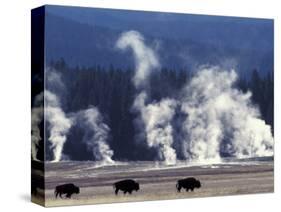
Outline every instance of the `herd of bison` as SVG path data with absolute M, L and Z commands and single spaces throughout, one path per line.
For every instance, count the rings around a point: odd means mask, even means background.
M 119 189 L 121 191 L 125 194 L 127 193 L 132 194 L 133 190 L 137 192 L 140 188 L 140 187 L 139 183 L 131 179 L 125 179 L 127 180 L 122 180 L 117 182 L 113 184 L 114 191 L 117 196 L 118 194 Z M 80 188 L 72 183 L 67 183 L 69 184 L 64 184 L 56 186 L 54 193 L 56 198 L 58 197 L 63 198 L 63 195 L 65 195 L 65 198 L 69 198 L 70 199 L 73 194 L 79 194 L 80 192 Z M 183 187 L 188 193 L 189 189 L 190 191 L 194 191 L 195 187 L 199 189 L 201 186 L 201 182 L 193 177 L 188 178 L 182 179 L 177 181 L 176 188 L 179 193 Z M 37 186 L 34 184 L 32 184 L 32 194 L 35 195 L 37 194 Z

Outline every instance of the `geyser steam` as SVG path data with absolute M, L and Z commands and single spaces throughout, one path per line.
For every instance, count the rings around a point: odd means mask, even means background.
M 177 105 L 181 106 L 180 115 L 185 120 L 181 123 L 180 138 L 181 147 L 179 151 L 182 151 L 185 158 L 200 161 L 219 161 L 222 155 L 237 157 L 246 157 L 269 156 L 273 156 L 273 139 L 270 126 L 265 123 L 260 117 L 259 110 L 251 102 L 251 92 L 243 93 L 233 87 L 238 77 L 234 71 L 228 72 L 215 67 L 198 70 L 197 74 L 185 87 L 183 91 L 183 98 L 177 101 L 169 98 L 165 98 L 158 102 L 149 102 L 147 83 L 152 70 L 158 67 L 159 63 L 157 57 L 152 49 L 145 45 L 145 41 L 141 34 L 135 31 L 130 31 L 122 34 L 117 43 L 117 47 L 123 50 L 128 49 L 132 50 L 135 58 L 136 68 L 133 82 L 138 93 L 133 104 L 132 108 L 138 115 L 136 122 L 140 131 L 140 137 L 146 140 L 148 146 L 157 148 L 158 152 L 158 158 L 165 161 L 168 165 L 176 163 L 177 156 L 175 151 L 172 147 L 173 141 L 173 129 L 172 122 L 174 118 Z
M 176 164 L 176 151 L 172 148 L 173 140 L 173 129 L 171 122 L 175 113 L 176 102 L 172 99 L 164 99 L 159 102 L 147 103 L 149 99 L 147 93 L 146 86 L 149 80 L 150 75 L 153 69 L 158 67 L 159 63 L 156 55 L 153 50 L 144 43 L 145 40 L 141 34 L 135 31 L 128 31 L 121 35 L 117 42 L 117 48 L 124 50 L 130 48 L 133 52 L 135 60 L 136 66 L 135 74 L 133 80 L 134 85 L 138 92 L 133 105 L 133 109 L 138 115 L 136 122 L 141 124 L 138 125 L 141 134 L 144 134 L 148 146 L 157 148 L 158 152 L 158 158 L 168 164 Z
M 92 106 L 88 109 L 80 111 L 74 115 L 75 124 L 81 125 L 81 126 L 85 132 L 84 136 L 82 141 L 86 144 L 88 149 L 92 151 L 94 159 L 101 162 L 109 164 L 109 163 L 113 163 L 112 156 L 113 156 L 113 152 L 110 148 L 107 143 L 109 131 L 110 131 L 109 127 L 103 122 L 103 119 L 98 109 Z
M 152 69 L 157 68 L 159 65 L 158 59 L 156 55 L 152 49 L 145 45 L 144 40 L 145 42 L 144 38 L 139 32 L 135 31 L 127 31 L 129 32 L 122 33 L 116 44 L 117 48 L 118 48 L 123 50 L 131 48 L 133 52 L 135 60 L 136 67 L 135 74 L 133 78 L 133 82 L 135 87 L 138 89 L 144 89 L 144 88 L 148 81 L 151 73 Z
M 156 147 L 158 150 L 158 159 L 163 160 L 168 164 L 174 164 L 176 161 L 176 154 L 175 150 L 171 147 L 173 143 L 173 135 L 172 137 L 173 130 L 173 126 L 170 124 L 175 114 L 176 101 L 168 98 L 164 99 L 159 102 L 149 104 L 145 104 L 147 96 L 143 91 L 136 98 L 134 102 L 133 108 L 140 112 L 140 117 L 144 124 L 146 136 L 146 141 L 149 147 Z
M 244 93 L 235 88 L 237 77 L 236 71 L 226 71 L 216 67 L 199 69 L 194 77 L 187 83 L 182 91 L 182 97 L 176 100 L 166 97 L 157 102 L 150 99 L 149 94 L 149 82 L 152 71 L 160 66 L 156 53 L 146 45 L 144 37 L 136 31 L 129 31 L 122 34 L 116 44 L 120 50 L 132 50 L 135 61 L 135 73 L 132 80 L 137 92 L 132 107 L 132 111 L 137 114 L 135 122 L 139 132 L 137 138 L 146 142 L 146 146 L 157 149 L 158 159 L 168 164 L 175 164 L 177 160 L 177 155 L 173 146 L 177 147 L 177 154 L 180 150 L 184 158 L 188 160 L 196 160 L 201 162 L 220 161 L 222 156 L 228 156 L 240 158 L 249 157 L 272 156 L 274 143 L 271 131 L 271 127 L 262 120 L 259 109 L 252 104 L 250 92 Z M 92 153 L 94 159 L 108 164 L 112 163 L 113 152 L 108 145 L 108 141 L 110 129 L 104 122 L 98 108 L 92 106 L 87 109 L 72 113 L 70 118 L 64 112 L 61 106 L 61 99 L 64 88 L 60 74 L 52 70 L 48 70 L 46 90 L 36 97 L 32 111 L 32 160 L 37 160 L 37 148 L 41 139 L 39 124 L 45 119 L 48 124 L 49 140 L 55 161 L 61 161 L 63 147 L 70 129 L 73 124 L 80 127 L 85 132 L 82 141 Z M 177 117 L 177 123 L 180 127 L 173 126 Z M 178 139 L 172 138 L 176 131 Z M 43 108 L 43 101 L 45 105 L 45 115 Z
M 39 142 L 41 141 L 40 130 L 39 126 L 40 124 L 43 120 L 43 116 L 44 112 L 43 107 L 43 92 L 41 93 L 35 97 L 34 101 L 34 105 L 31 111 L 31 127 L 32 131 L 31 140 L 31 151 L 32 159 L 37 161 L 39 160 L 37 155 L 38 151 Z
M 226 153 L 230 156 L 239 157 L 273 156 L 273 139 L 270 126 L 265 123 L 260 117 L 259 110 L 252 105 L 251 100 L 251 92 L 243 93 L 233 87 L 237 79 L 237 74 L 233 71 L 227 72 L 220 69 L 216 68 L 206 68 L 198 71 L 196 75 L 184 89 L 184 96 L 181 108 L 182 112 L 187 115 L 182 127 L 183 133 L 182 148 L 185 158 L 189 159 L 193 159 L 201 161 L 220 160 L 220 153 Z
M 39 126 L 41 122 L 45 119 L 48 124 L 48 130 L 50 135 L 48 139 L 51 144 L 50 147 L 52 151 L 53 155 L 53 162 L 59 162 L 62 158 L 62 154 L 63 146 L 66 140 L 66 137 L 70 128 L 72 124 L 71 121 L 65 114 L 61 107 L 60 98 L 53 92 L 59 93 L 63 91 L 64 85 L 61 80 L 61 76 L 55 71 L 47 68 L 48 74 L 46 80 L 49 89 L 42 92 L 36 96 L 34 102 L 34 106 L 32 109 L 32 156 L 33 160 L 38 160 L 37 155 L 39 142 L 41 139 L 40 134 L 40 130 Z
M 39 126 L 44 116 L 47 123 L 49 135 L 48 140 L 50 143 L 50 148 L 53 154 L 53 158 L 52 162 L 57 162 L 63 159 L 63 146 L 66 141 L 69 130 L 74 123 L 77 125 L 82 126 L 85 131 L 83 141 L 92 152 L 95 159 L 107 163 L 113 163 L 112 157 L 114 152 L 109 147 L 107 143 L 108 138 L 108 134 L 110 130 L 108 126 L 104 124 L 101 116 L 97 108 L 94 107 L 74 113 L 68 116 L 64 112 L 61 106 L 59 95 L 62 95 L 65 91 L 65 87 L 61 79 L 61 75 L 57 72 L 55 70 L 47 69 L 48 73 L 46 76 L 46 87 L 49 88 L 36 96 L 32 110 L 32 156 L 33 160 L 38 160 L 37 155 L 39 142 L 41 139 Z
M 54 156 L 53 162 L 57 162 L 61 160 L 62 156 L 62 154 L 63 146 L 66 140 L 67 135 L 72 124 L 71 120 L 68 118 L 66 116 L 60 105 L 60 103 L 58 97 L 53 93 L 47 90 L 46 90 L 44 95 L 45 99 L 45 116 L 46 120 L 49 124 L 48 131 L 49 129 L 50 135 L 48 139 L 49 140 L 51 144 L 51 148 L 53 152 L 53 158 Z

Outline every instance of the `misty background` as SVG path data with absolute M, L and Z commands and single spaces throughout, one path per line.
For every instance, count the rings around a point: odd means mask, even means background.
M 139 31 L 146 39 L 147 44 L 153 48 L 159 56 L 160 63 L 164 68 L 175 69 L 186 68 L 192 71 L 196 70 L 198 65 L 206 64 L 226 66 L 226 68 L 235 67 L 241 76 L 247 77 L 253 69 L 257 69 L 262 75 L 273 70 L 273 20 L 267 19 L 261 19 L 230 17 L 168 13 L 145 12 L 137 11 L 118 10 L 87 8 L 72 7 L 46 6 L 46 34 L 45 38 L 46 46 L 46 61 L 49 62 L 63 58 L 68 65 L 73 67 L 78 66 L 83 66 L 87 67 L 99 65 L 108 68 L 111 64 L 118 68 L 124 68 L 133 67 L 134 63 L 132 55 L 128 52 L 124 55 L 120 54 L 119 51 L 113 48 L 120 34 L 125 31 L 132 30 Z
M 134 62 L 133 55 L 129 52 L 120 53 L 115 47 L 115 43 L 122 32 L 128 30 L 136 30 L 142 33 L 146 39 L 146 43 L 158 54 L 161 65 L 150 77 L 148 85 L 150 98 L 155 101 L 159 101 L 164 98 L 180 98 L 182 89 L 194 76 L 198 67 L 203 64 L 212 65 L 218 65 L 227 69 L 235 68 L 239 76 L 235 86 L 243 92 L 251 91 L 253 104 L 260 109 L 262 119 L 273 129 L 273 89 L 274 85 L 273 76 L 273 20 L 191 15 L 95 9 L 69 7 L 47 6 L 45 32 L 47 72 L 53 69 L 57 71 L 61 76 L 64 86 L 64 90 L 58 90 L 53 84 L 47 84 L 47 89 L 59 95 L 61 108 L 67 114 L 87 109 L 91 106 L 97 107 L 103 117 L 103 121 L 110 129 L 108 140 L 108 144 L 114 153 L 112 160 L 154 160 L 157 150 L 156 148 L 149 148 L 143 143 L 137 143 L 135 137 L 137 131 L 134 126 L 135 114 L 131 112 L 136 93 L 136 89 L 131 81 L 134 75 Z M 67 155 L 71 160 L 90 160 L 95 159 L 85 143 L 81 142 L 84 134 L 83 129 L 71 126 L 63 150 L 63 155 Z M 43 82 L 34 76 L 33 85 Z

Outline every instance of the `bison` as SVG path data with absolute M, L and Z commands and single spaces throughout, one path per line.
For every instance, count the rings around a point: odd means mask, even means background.
M 201 185 L 200 181 L 192 177 L 191 178 L 187 178 L 179 180 L 178 181 L 176 185 L 176 187 L 179 193 L 181 191 L 181 187 L 182 188 L 186 189 L 187 193 L 190 189 L 192 191 L 195 189 L 193 188 L 198 188 L 198 190 L 201 186 Z
M 135 182 L 134 180 L 128 179 L 126 180 L 119 181 L 113 184 L 113 188 L 115 189 L 115 194 L 117 195 L 119 190 L 123 191 L 123 192 L 125 195 L 128 191 L 129 195 L 130 193 L 131 195 L 133 190 L 138 191 L 139 189 L 139 183 Z
M 71 184 L 65 184 L 56 186 L 55 190 L 54 194 L 55 192 L 56 199 L 58 195 L 62 198 L 62 194 L 66 194 L 66 198 L 71 198 L 71 197 L 74 193 L 78 194 L 80 193 L 80 189 L 79 187 L 74 185 L 75 184 L 69 183 Z
M 39 190 L 38 189 L 44 190 L 45 189 L 44 180 L 43 178 L 33 175 L 32 174 L 31 181 L 31 194 L 35 196 L 39 194 Z

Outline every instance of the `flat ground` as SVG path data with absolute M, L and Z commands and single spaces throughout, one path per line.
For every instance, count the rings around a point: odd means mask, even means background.
M 46 206 L 76 205 L 83 204 L 90 204 L 133 201 L 155 200 L 166 199 L 187 198 L 242 194 L 259 193 L 266 193 L 274 191 L 274 183 L 273 160 L 268 161 L 228 163 L 218 165 L 198 166 L 189 166 L 183 165 L 170 167 L 158 166 L 154 164 L 144 162 L 131 164 L 122 164 L 111 166 L 98 167 L 91 162 L 72 162 L 50 163 L 46 164 Z M 136 180 L 140 183 L 140 190 L 131 195 L 120 193 L 116 196 L 114 192 L 112 184 L 117 181 L 128 178 Z M 80 195 L 74 194 L 71 199 L 54 198 L 54 189 L 56 185 L 72 182 L 80 187 Z M 192 192 L 187 192 L 183 190 L 179 194 L 176 189 L 176 183 L 178 179 L 193 176 L 201 181 L 202 187 Z M 39 200 L 34 197 L 33 197 L 34 202 Z

